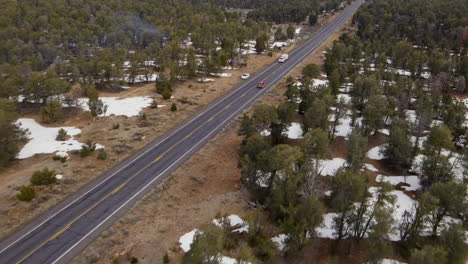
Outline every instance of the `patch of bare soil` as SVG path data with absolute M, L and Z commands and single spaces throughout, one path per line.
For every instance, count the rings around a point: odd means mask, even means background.
M 135 256 L 142 263 L 162 263 L 163 256 L 167 252 L 171 259 L 171 263 L 179 263 L 183 255 L 178 244 L 179 237 L 185 233 L 210 222 L 216 217 L 217 213 L 230 214 L 237 214 L 243 217 L 251 210 L 247 210 L 248 193 L 242 189 L 240 181 L 240 171 L 237 165 L 239 148 L 241 139 L 237 134 L 239 123 L 239 118 L 218 135 L 191 158 L 170 177 L 161 187 L 151 192 L 120 220 L 105 232 L 72 261 L 72 263 L 108 263 L 113 260 L 122 259 L 122 256 Z M 275 88 L 267 92 L 257 103 L 279 104 L 285 100 L 285 77 Z M 308 63 L 314 62 L 320 64 L 322 60 L 322 51 L 334 41 L 343 31 L 336 33 L 320 47 L 318 51 L 308 57 L 306 61 L 292 71 L 291 76 L 300 76 L 302 67 Z

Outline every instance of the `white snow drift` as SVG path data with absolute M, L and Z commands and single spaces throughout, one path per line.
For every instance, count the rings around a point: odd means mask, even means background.
M 132 97 L 120 99 L 116 97 L 100 97 L 99 99 L 103 101 L 103 103 L 107 106 L 107 110 L 102 116 L 119 115 L 123 115 L 129 117 L 133 116 L 137 116 L 143 109 L 148 107 L 153 103 L 153 98 L 149 96 L 140 96 L 138 97 Z M 89 98 L 78 98 L 78 104 L 84 111 L 89 111 L 88 102 Z M 158 107 L 162 107 L 165 105 L 158 105 Z
M 58 127 L 50 128 L 42 126 L 33 119 L 27 118 L 21 118 L 16 121 L 20 128 L 29 130 L 28 138 L 31 140 L 19 151 L 16 157 L 19 159 L 23 159 L 31 157 L 36 154 L 53 153 L 57 152 L 58 155 L 63 155 L 63 152 L 82 149 L 81 148 L 83 144 L 73 138 L 73 136 L 81 133 L 80 129 L 73 127 Z M 57 141 L 56 137 L 60 129 L 64 129 L 71 138 L 65 141 Z

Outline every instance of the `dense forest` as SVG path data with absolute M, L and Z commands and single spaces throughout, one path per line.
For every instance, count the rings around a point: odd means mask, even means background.
M 257 20 L 271 21 L 278 23 L 300 23 L 305 21 L 308 16 L 313 17 L 312 21 L 316 21 L 316 17 L 322 12 L 326 12 L 339 9 L 342 0 L 321 1 L 317 0 L 294 0 L 290 1 L 274 0 L 261 0 L 257 1 L 253 0 L 236 0 L 232 1 L 226 0 L 212 0 L 208 1 L 204 0 L 190 0 L 190 2 L 209 2 L 229 8 L 234 8 L 249 9 L 248 17 Z
M 252 112 L 242 118 L 239 133 L 243 138 L 239 158 L 243 184 L 250 192 L 252 201 L 257 205 L 257 212 L 248 217 L 249 232 L 239 234 L 229 229 L 229 225 L 216 229 L 206 228 L 195 237 L 194 246 L 185 256 L 185 263 L 204 263 L 196 260 L 216 258 L 220 254 L 234 256 L 240 261 L 261 262 L 282 259 L 287 262 L 308 263 L 314 260 L 335 263 L 354 261 L 365 263 L 383 263 L 384 258 L 398 259 L 410 264 L 431 263 L 464 263 L 467 257 L 466 234 L 468 211 L 467 195 L 468 171 L 468 130 L 466 98 L 466 86 L 468 63 L 467 47 L 468 5 L 466 1 L 416 0 L 374 0 L 364 4 L 353 17 L 356 34 L 343 34 L 326 53 L 323 68 L 313 64 L 305 66 L 299 83 L 290 76 L 286 81 L 286 101 L 276 106 L 263 104 L 255 106 Z M 302 136 L 290 138 L 290 130 L 296 120 L 301 120 Z M 332 173 L 326 166 L 331 164 L 339 168 Z M 319 80 L 321 71 L 326 72 L 327 80 Z

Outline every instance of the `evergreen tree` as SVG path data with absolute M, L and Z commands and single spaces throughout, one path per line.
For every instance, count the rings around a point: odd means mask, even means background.
M 311 78 L 315 78 L 319 77 L 320 73 L 320 69 L 318 65 L 313 63 L 306 65 L 302 70 L 302 75 Z
M 268 39 L 268 38 L 266 34 L 263 34 L 256 38 L 256 40 L 255 49 L 258 54 L 261 54 L 264 50 L 265 52 L 267 45 L 266 47 L 266 43 Z
M 63 108 L 60 101 L 58 100 L 52 100 L 42 107 L 41 108 L 40 113 L 41 111 L 41 118 L 44 123 L 54 123 L 59 121 L 64 118 L 64 115 Z
M 287 29 L 287 30 L 286 34 L 288 39 L 294 39 L 295 35 L 295 30 L 293 26 L 291 25 L 289 25 Z
M 411 254 L 409 261 L 410 264 L 418 264 L 422 263 L 429 264 L 443 264 L 448 263 L 447 260 L 447 253 L 443 248 L 436 246 L 432 246 L 428 245 L 426 246 L 425 246 L 421 249 L 415 249 Z
M 453 224 L 448 228 L 443 230 L 441 234 L 441 243 L 443 247 L 447 253 L 447 257 L 448 263 L 459 264 L 465 263 L 465 258 L 467 250 L 466 242 L 465 237 L 465 231 L 461 225 Z
M 468 205 L 466 202 L 467 195 L 466 191 L 466 187 L 464 184 L 452 182 L 447 182 L 443 183 L 439 182 L 434 184 L 429 188 L 429 193 L 433 199 L 430 200 L 435 208 L 429 215 L 429 222 L 432 228 L 432 235 L 435 236 L 438 234 L 438 229 L 443 218 L 449 215 L 465 215 L 468 211 Z
M 367 138 L 363 136 L 356 130 L 354 130 L 349 137 L 347 148 L 347 159 L 348 167 L 353 170 L 358 171 L 362 168 L 364 160 L 366 156 L 367 150 Z
M 26 131 L 19 128 L 15 122 L 17 117 L 17 114 L 15 104 L 8 99 L 0 98 L 0 168 L 5 167 L 8 163 L 14 159 L 19 149 L 19 145 L 26 140 Z
M 100 99 L 99 99 L 97 90 L 93 87 L 91 87 L 87 89 L 87 95 L 89 99 L 88 101 L 88 105 L 91 115 L 94 117 L 101 115 L 105 115 L 108 106 L 104 104 L 102 100 Z
M 388 142 L 385 146 L 383 154 L 386 160 L 390 166 L 398 171 L 401 171 L 409 168 L 411 164 L 412 156 L 413 153 L 410 138 L 408 127 L 404 120 L 395 119 L 393 120 Z
M 190 250 L 185 254 L 183 258 L 182 263 L 199 264 L 216 264 L 220 263 L 221 259 L 220 253 L 223 249 L 223 245 L 225 237 L 223 232 L 221 228 L 215 227 L 211 227 L 211 228 L 202 233 L 201 231 L 196 233 Z

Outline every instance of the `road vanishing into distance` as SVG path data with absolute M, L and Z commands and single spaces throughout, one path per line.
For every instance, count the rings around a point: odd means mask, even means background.
M 276 83 L 333 34 L 358 8 L 364 0 L 358 0 L 344 10 L 334 21 L 323 27 L 317 34 L 289 53 L 289 59 L 283 63 L 274 63 L 244 82 L 227 94 L 203 109 L 193 117 L 180 125 L 161 138 L 151 143 L 78 191 L 0 243 L 0 263 L 12 264 L 17 263 L 67 263 L 105 230 L 136 204 L 142 197 L 165 179 L 185 161 L 225 127 L 231 121 Z M 267 86 L 259 90 L 255 85 L 260 81 L 264 81 Z

